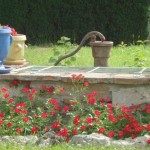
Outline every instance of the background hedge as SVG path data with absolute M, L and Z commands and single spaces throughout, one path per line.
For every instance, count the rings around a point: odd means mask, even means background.
M 28 43 L 34 44 L 46 42 L 55 42 L 62 36 L 66 36 L 71 38 L 75 42 L 79 42 L 86 33 L 90 31 L 95 30 L 99 31 L 104 34 L 107 40 L 111 40 L 115 42 L 115 44 L 119 43 L 123 41 L 127 43 L 131 43 L 137 40 L 140 35 L 140 39 L 146 39 L 148 35 L 148 30 L 147 26 L 148 22 L 148 9 L 150 2 L 150 0 L 0 0 L 0 24 L 8 24 L 16 29 L 19 33 L 26 34 L 28 39 Z

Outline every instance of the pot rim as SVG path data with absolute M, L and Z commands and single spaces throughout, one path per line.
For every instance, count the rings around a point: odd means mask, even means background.
M 16 40 L 21 41 L 25 41 L 26 39 L 26 35 L 22 34 L 17 34 L 16 36 L 12 36 L 14 41 L 18 41 Z
M 94 42 L 90 42 L 90 45 L 93 46 L 113 46 L 113 42 L 111 41 L 96 41 Z
M 9 28 L 4 28 L 0 29 L 0 31 L 1 35 L 3 32 L 3 34 L 8 33 L 10 34 L 11 33 L 11 29 Z

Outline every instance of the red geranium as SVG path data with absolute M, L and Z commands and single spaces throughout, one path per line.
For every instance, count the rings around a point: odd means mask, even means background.
M 105 132 L 105 128 L 101 127 L 100 127 L 98 131 L 99 133 L 103 134 Z
M 38 132 L 38 128 L 35 126 L 33 126 L 31 132 L 32 134 L 36 134 Z
M 16 130 L 17 133 L 21 134 L 23 132 L 21 128 L 18 127 Z
M 60 125 L 57 123 L 53 123 L 52 125 L 52 129 L 54 129 L 55 130 L 60 128 Z

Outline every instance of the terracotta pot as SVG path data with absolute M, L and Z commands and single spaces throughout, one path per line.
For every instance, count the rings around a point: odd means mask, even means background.
M 90 44 L 92 48 L 92 54 L 94 58 L 94 67 L 100 66 L 105 67 L 109 66 L 108 65 L 108 61 L 110 54 L 111 49 L 113 45 L 113 42 L 111 41 L 102 41 L 104 42 L 100 41 L 96 41 L 94 42 L 90 42 Z

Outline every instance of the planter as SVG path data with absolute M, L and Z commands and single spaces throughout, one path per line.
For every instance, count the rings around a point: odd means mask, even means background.
M 92 48 L 92 54 L 94 58 L 94 67 L 100 66 L 103 67 L 107 67 L 108 65 L 108 61 L 110 54 L 111 49 L 113 45 L 113 42 L 111 41 L 102 41 L 104 42 L 100 41 L 93 41 L 95 42 L 90 42 L 90 44 Z
M 3 62 L 6 58 L 8 54 L 9 49 L 12 42 L 12 38 L 10 34 L 11 33 L 11 29 L 9 28 L 2 29 L 4 28 L 0 29 L 0 62 L 1 60 L 3 64 Z
M 23 65 L 27 63 L 25 59 L 24 58 L 24 50 L 25 46 L 26 36 L 21 34 L 16 35 L 18 36 L 12 36 L 13 38 L 13 42 L 10 48 L 10 50 L 6 59 L 4 62 L 5 65 Z

